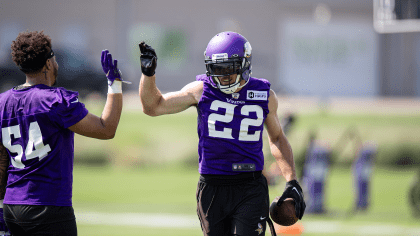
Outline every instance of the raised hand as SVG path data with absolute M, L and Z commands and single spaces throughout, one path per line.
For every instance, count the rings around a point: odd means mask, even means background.
M 106 75 L 108 79 L 108 85 L 112 85 L 115 80 L 117 80 L 127 83 L 131 84 L 131 82 L 125 81 L 121 78 L 121 76 L 122 72 L 118 69 L 118 61 L 112 59 L 112 55 L 110 54 L 108 50 L 103 50 L 101 56 L 101 63 L 103 70 Z
M 157 56 L 155 51 L 152 47 L 148 45 L 143 41 L 139 44 L 139 46 L 141 54 L 140 58 L 141 66 L 142 73 L 147 76 L 152 76 L 155 74 L 155 70 L 157 66 Z

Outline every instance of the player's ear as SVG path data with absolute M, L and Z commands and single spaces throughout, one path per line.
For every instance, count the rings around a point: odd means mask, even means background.
M 51 59 L 47 59 L 45 66 L 46 69 L 49 70 L 53 68 L 52 65 L 52 60 Z

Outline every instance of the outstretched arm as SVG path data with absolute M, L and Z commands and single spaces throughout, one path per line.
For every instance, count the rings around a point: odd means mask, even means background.
M 95 115 L 90 113 L 79 122 L 68 128 L 74 132 L 84 136 L 100 139 L 112 139 L 115 135 L 120 118 L 122 110 L 123 99 L 122 94 L 122 84 L 120 72 L 117 66 L 117 60 L 113 60 L 107 49 L 102 52 L 101 60 L 103 69 L 108 79 L 108 93 L 106 102 L 101 118 Z
M 122 110 L 122 93 L 115 94 L 108 94 L 106 103 L 102 113 L 101 118 L 89 112 L 84 118 L 74 125 L 69 127 L 70 130 L 81 135 L 98 139 L 112 139 L 115 135 L 120 118 Z
M 139 92 L 141 103 L 143 107 L 143 112 L 150 116 L 158 116 L 160 115 L 177 113 L 183 111 L 192 106 L 197 104 L 201 96 L 203 88 L 203 82 L 195 81 L 187 85 L 179 91 L 162 94 L 155 84 L 155 76 L 149 77 L 143 74 L 140 81 Z
M 168 93 L 163 95 L 156 85 L 156 78 L 155 71 L 157 64 L 157 57 L 154 49 L 150 46 L 143 42 L 139 44 L 141 55 L 140 57 L 141 63 L 142 74 L 139 86 L 139 94 L 144 113 L 151 116 L 156 116 L 181 112 L 192 106 L 197 104 L 201 96 L 203 89 L 203 82 L 197 81 L 191 83 L 187 85 L 179 91 Z

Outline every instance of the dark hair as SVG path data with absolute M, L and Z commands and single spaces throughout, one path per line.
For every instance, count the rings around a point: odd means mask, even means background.
M 42 32 L 34 31 L 30 32 L 26 31 L 27 32 L 22 32 L 17 36 L 16 40 L 12 42 L 11 48 L 12 52 L 12 59 L 16 64 L 19 68 L 19 69 L 25 73 L 32 73 L 40 71 L 46 63 L 47 59 L 51 52 L 51 38 Z

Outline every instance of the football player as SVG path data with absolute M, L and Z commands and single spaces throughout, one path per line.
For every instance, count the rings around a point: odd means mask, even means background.
M 249 236 L 264 235 L 269 214 L 269 196 L 266 178 L 261 174 L 264 163 L 262 134 L 265 125 L 268 134 L 271 151 L 288 183 L 280 202 L 287 198 L 293 198 L 296 203 L 296 211 L 298 218 L 302 218 L 305 208 L 301 187 L 297 181 L 291 147 L 282 130 L 277 113 L 278 102 L 275 94 L 267 80 L 251 77 L 252 48 L 247 39 L 236 32 L 221 32 L 211 39 L 204 53 L 204 60 L 207 72 L 196 76 L 196 81 L 189 83 L 179 91 L 165 94 L 161 94 L 155 83 L 156 78 L 155 71 L 158 62 L 155 50 L 144 42 L 140 43 L 142 75 L 139 88 L 139 93 L 144 112 L 151 116 L 156 116 L 181 112 L 192 106 L 196 107 L 198 112 L 199 160 L 199 169 L 200 177 L 197 189 L 197 212 L 204 235 L 215 236 L 232 235 Z
M 116 132 L 122 109 L 122 89 L 120 72 L 117 67 L 117 60 L 113 60 L 107 49 L 102 51 L 101 62 L 108 81 L 108 93 L 106 103 L 101 117 L 91 114 L 79 100 L 78 93 L 58 87 L 51 87 L 57 83 L 58 66 L 51 43 L 51 38 L 42 31 L 27 31 L 19 34 L 11 46 L 12 52 L 12 59 L 26 76 L 26 82 L 0 94 L 0 190 L 6 190 L 0 192 L 2 201 L 4 217 L 7 227 L 13 236 L 44 235 L 77 236 L 76 222 L 72 202 L 72 179 L 74 151 L 74 133 L 89 137 L 100 139 L 112 139 Z M 4 183 L 7 178 L 7 187 Z

